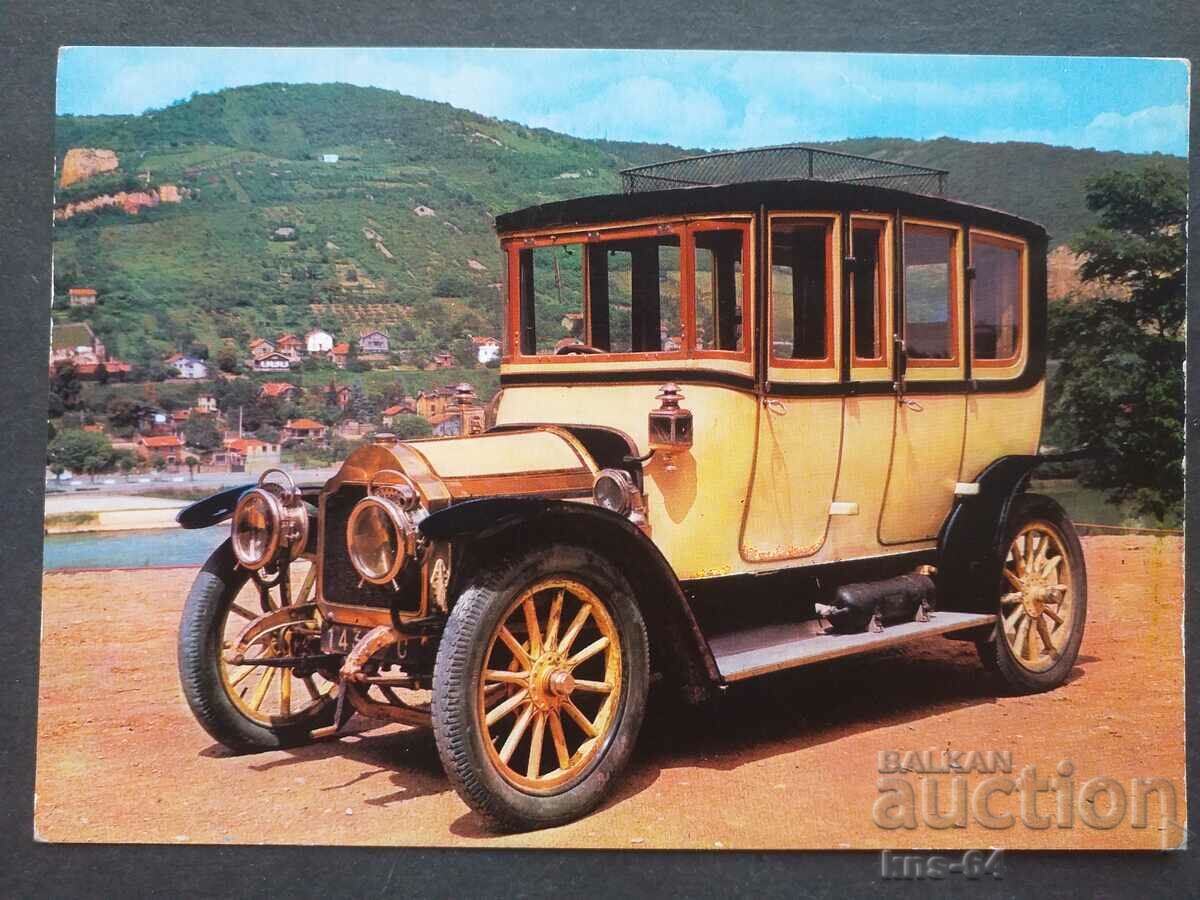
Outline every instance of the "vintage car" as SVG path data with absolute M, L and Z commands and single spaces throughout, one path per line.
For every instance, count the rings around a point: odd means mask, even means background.
M 1086 573 L 1077 532 L 1058 502 L 1026 491 L 1038 462 L 1046 365 L 1046 233 L 1039 225 L 1001 212 L 883 184 L 890 175 L 825 180 L 809 165 L 796 176 L 703 176 L 722 155 L 701 158 L 690 181 L 675 168 L 631 172 L 625 193 L 542 204 L 496 218 L 507 269 L 507 303 L 499 395 L 458 437 L 400 441 L 384 433 L 352 453 L 328 483 L 298 486 L 281 470 L 193 505 L 179 516 L 185 528 L 231 520 L 231 534 L 198 574 L 183 613 L 178 649 L 183 690 L 198 721 L 216 740 L 240 752 L 275 748 L 337 735 L 352 714 L 431 728 L 450 781 L 468 804 L 496 828 L 521 829 L 562 824 L 596 807 L 630 757 L 652 685 L 695 703 L 739 680 L 938 635 L 974 641 L 984 664 L 1016 691 L 1044 691 L 1063 683 L 1077 658 L 1086 614 Z M 465 385 L 457 399 L 465 418 L 475 399 Z

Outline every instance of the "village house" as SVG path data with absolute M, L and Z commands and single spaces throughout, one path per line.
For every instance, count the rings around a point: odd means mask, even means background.
M 358 440 L 368 435 L 374 431 L 373 426 L 369 423 L 360 422 L 356 420 L 348 419 L 339 424 L 336 430 L 338 436 L 346 440 Z
M 440 351 L 434 355 L 432 362 L 430 367 L 435 369 L 440 368 L 446 369 L 455 367 L 457 362 L 453 354 L 447 351 Z
M 51 364 L 67 361 L 97 363 L 106 359 L 106 350 L 102 342 L 96 337 L 89 324 L 85 322 L 66 322 L 52 325 L 52 341 L 50 359 Z
M 108 359 L 100 362 L 74 362 L 76 377 L 82 380 L 105 380 L 122 381 L 132 372 L 132 365 L 115 359 Z
M 217 398 L 212 394 L 206 393 L 199 396 L 196 400 L 194 409 L 198 412 L 209 414 L 214 414 L 218 412 L 218 405 Z
M 95 306 L 97 299 L 97 293 L 95 289 L 89 288 L 70 288 L 68 291 L 68 302 L 70 307 Z
M 324 153 L 322 156 L 322 162 L 334 164 L 338 163 L 339 159 L 339 154 L 333 153 Z
M 478 362 L 484 364 L 499 360 L 501 353 L 501 344 L 496 338 L 483 336 L 473 336 L 471 339 L 476 349 Z
M 184 446 L 180 438 L 173 434 L 162 435 L 140 436 L 137 443 L 139 457 L 152 464 L 157 460 L 161 460 L 168 466 L 175 467 L 182 461 Z
M 429 417 L 434 435 L 443 437 L 477 434 L 486 430 L 486 410 L 478 404 L 474 389 L 471 385 L 464 383 L 438 389 L 437 396 L 445 399 L 440 405 L 442 410 Z
M 321 423 L 306 417 L 287 421 L 282 430 L 285 440 L 323 440 L 327 433 L 327 427 Z
M 291 362 L 295 363 L 300 361 L 302 353 L 305 347 L 305 342 L 291 334 L 287 334 L 278 339 L 275 343 L 275 352 L 283 355 Z
M 328 354 L 332 350 L 334 343 L 332 335 L 322 329 L 314 328 L 307 333 L 305 337 L 306 351 L 311 356 L 323 356 Z
M 273 341 L 262 338 L 256 338 L 250 342 L 249 347 L 250 353 L 254 356 L 272 352 L 276 349 Z
M 345 368 L 350 354 L 350 343 L 342 342 L 333 346 L 330 352 L 330 358 L 334 363 L 337 368 Z
M 358 341 L 359 358 L 381 357 L 389 352 L 389 340 L 386 334 L 377 330 L 370 330 L 361 334 Z
M 381 416 L 381 420 L 384 426 L 388 427 L 392 427 L 400 416 L 410 415 L 414 415 L 418 414 L 416 403 L 412 397 L 405 397 L 400 403 L 390 406 L 384 410 Z
M 184 427 L 191 416 L 191 409 L 180 409 L 170 413 L 170 417 L 172 429 L 177 435 L 181 435 Z
M 230 454 L 227 461 L 231 471 L 240 471 L 255 474 L 279 464 L 281 455 L 280 444 L 276 442 L 269 442 L 256 438 L 239 437 L 224 440 L 224 445 Z
M 428 391 L 419 391 L 415 400 L 416 413 L 432 422 L 434 418 L 442 415 L 453 401 L 455 394 L 455 389 L 450 385 Z
M 176 369 L 179 373 L 180 378 L 194 380 L 208 378 L 208 366 L 203 360 L 187 355 L 178 353 L 166 358 L 165 364 Z
M 257 371 L 285 371 L 289 370 L 292 362 L 287 356 L 281 353 L 272 351 L 255 357 L 253 361 L 253 368 Z
M 335 384 L 330 384 L 325 390 L 326 403 L 335 404 L 341 409 L 345 410 L 349 403 L 352 393 L 351 387 L 347 385 L 339 386 Z
M 266 382 L 261 386 L 258 397 L 265 399 L 289 399 L 297 397 L 300 393 L 300 389 L 294 385 L 286 382 Z

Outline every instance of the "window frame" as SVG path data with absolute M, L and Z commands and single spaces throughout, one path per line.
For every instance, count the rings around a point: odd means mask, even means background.
M 878 357 L 862 357 L 857 354 L 856 343 L 854 290 L 856 273 L 852 272 L 847 280 L 849 293 L 848 320 L 851 373 L 859 369 L 890 369 L 892 334 L 888 326 L 890 311 L 894 301 L 892 294 L 888 289 L 891 282 L 893 229 L 891 216 L 854 213 L 849 218 L 850 255 L 854 255 L 854 228 L 860 223 L 877 232 L 878 262 L 876 274 L 877 319 L 876 324 L 880 353 Z
M 513 351 L 503 362 L 515 364 L 561 364 L 576 365 L 584 363 L 678 360 L 686 358 L 689 311 L 690 252 L 685 221 L 669 220 L 661 222 L 583 231 L 567 231 L 513 238 L 504 244 L 509 257 L 507 324 Z M 680 304 L 681 348 L 676 351 L 649 351 L 605 352 L 597 354 L 525 354 L 521 348 L 521 251 L 556 246 L 576 246 L 580 247 L 583 293 L 584 344 L 591 340 L 592 320 L 588 246 L 615 240 L 660 237 L 673 234 L 679 241 L 680 261 Z
M 963 304 L 962 284 L 964 232 L 963 226 L 957 223 L 909 217 L 904 217 L 900 227 L 901 268 L 899 274 L 903 300 L 903 309 L 897 325 L 904 341 L 906 366 L 910 372 L 915 369 L 961 369 L 963 365 L 963 346 L 966 340 L 963 328 L 961 309 Z M 908 265 L 904 244 L 908 227 L 920 230 L 948 232 L 952 238 L 950 257 L 948 261 L 949 279 L 949 314 L 948 331 L 951 338 L 951 356 L 947 358 L 914 358 L 908 354 L 908 314 L 907 277 Z
M 769 212 L 764 232 L 767 246 L 766 275 L 765 281 L 767 297 L 765 305 L 766 311 L 763 327 L 766 331 L 766 368 L 827 371 L 837 376 L 840 353 L 837 338 L 840 325 L 840 286 L 839 269 L 835 256 L 839 246 L 843 215 L 837 211 L 781 211 Z M 799 359 L 776 356 L 774 343 L 775 307 L 773 245 L 772 235 L 776 222 L 801 221 L 807 219 L 822 222 L 826 225 L 826 309 L 825 323 L 826 355 L 820 359 Z
M 975 354 L 975 321 L 976 307 L 973 278 L 972 280 L 971 313 L 967 339 L 969 346 L 972 368 L 989 369 L 1010 369 L 1021 365 L 1025 359 L 1028 342 L 1029 304 L 1029 249 L 1027 240 L 993 231 L 972 228 L 968 230 L 969 253 L 969 264 L 974 272 L 974 246 L 978 242 L 1015 250 L 1018 254 L 1018 331 L 1014 355 L 999 359 L 980 359 Z
M 684 348 L 689 358 L 702 359 L 720 359 L 750 362 L 756 332 L 755 323 L 755 298 L 753 272 L 754 248 L 752 219 L 715 217 L 691 220 L 684 224 L 687 237 L 685 258 L 687 286 L 680 301 L 686 308 L 684 315 Z M 742 234 L 742 295 L 741 350 L 701 349 L 696 347 L 698 329 L 694 234 L 707 231 L 727 231 L 740 230 Z

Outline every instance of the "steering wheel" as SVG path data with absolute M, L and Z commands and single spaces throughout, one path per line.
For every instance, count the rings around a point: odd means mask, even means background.
M 569 355 L 574 354 L 585 355 L 602 354 L 608 351 L 587 344 L 579 343 L 577 344 L 571 344 L 560 347 L 555 351 L 555 355 Z

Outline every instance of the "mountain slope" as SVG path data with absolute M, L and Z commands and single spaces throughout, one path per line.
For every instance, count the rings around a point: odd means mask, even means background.
M 92 310 L 64 310 L 57 299 L 55 316 L 87 318 L 113 351 L 136 362 L 148 362 L 197 340 L 216 348 L 224 338 L 244 349 L 249 337 L 321 325 L 350 340 L 364 327 L 384 327 L 400 345 L 426 352 L 446 347 L 466 333 L 498 332 L 501 264 L 492 226 L 495 213 L 548 200 L 619 190 L 619 168 L 696 152 L 668 146 L 579 139 L 377 89 L 348 86 L 267 84 L 199 96 L 140 116 L 59 117 L 56 138 L 57 164 L 71 147 L 115 149 L 121 168 L 59 190 L 58 205 L 122 191 L 177 185 L 185 199 L 127 214 L 115 206 L 73 216 L 55 227 L 55 286 L 60 297 L 72 286 L 97 287 L 102 301 Z M 1082 180 L 1110 167 L 1139 165 L 1147 158 L 1024 144 L 984 145 L 946 139 L 926 142 L 868 139 L 829 145 L 839 149 L 951 169 L 950 194 L 1015 212 L 1044 223 L 1059 242 L 1090 221 L 1082 198 Z

